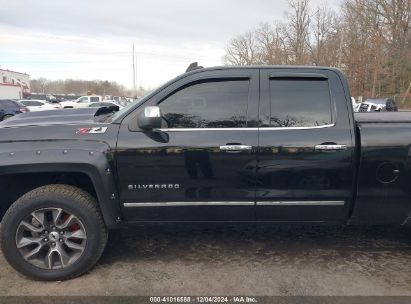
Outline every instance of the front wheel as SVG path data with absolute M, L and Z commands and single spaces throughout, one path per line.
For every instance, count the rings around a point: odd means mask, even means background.
M 24 275 L 39 280 L 65 280 L 81 275 L 95 265 L 103 252 L 107 239 L 107 231 L 95 199 L 88 193 L 78 188 L 67 185 L 47 185 L 30 191 L 17 200 L 9 209 L 2 220 L 0 240 L 3 253 L 11 266 Z

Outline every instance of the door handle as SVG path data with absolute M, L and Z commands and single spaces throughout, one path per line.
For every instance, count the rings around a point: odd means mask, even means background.
M 332 151 L 343 150 L 347 150 L 347 146 L 346 145 L 332 144 L 319 144 L 321 145 L 316 145 L 315 148 L 316 151 Z
M 247 151 L 252 150 L 252 146 L 248 145 L 243 145 L 240 144 L 236 145 L 226 145 L 220 146 L 220 150 L 223 151 L 225 151 L 229 153 L 238 153 L 242 151 Z

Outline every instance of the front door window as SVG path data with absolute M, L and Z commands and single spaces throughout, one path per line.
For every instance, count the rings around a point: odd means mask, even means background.
M 231 81 L 208 81 L 196 83 L 175 92 L 160 103 L 161 110 L 164 120 L 164 127 L 169 128 L 238 128 L 245 127 L 246 123 L 249 86 L 249 80 L 235 80 Z

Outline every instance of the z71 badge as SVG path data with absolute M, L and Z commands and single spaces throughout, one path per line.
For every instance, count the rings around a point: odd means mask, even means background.
M 107 128 L 108 127 L 95 127 L 91 128 L 78 128 L 76 132 L 76 134 L 102 134 L 106 132 Z

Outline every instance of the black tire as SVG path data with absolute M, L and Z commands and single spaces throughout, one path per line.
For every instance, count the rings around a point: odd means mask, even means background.
M 2 121 L 4 121 L 14 116 L 14 115 L 9 114 L 4 116 L 3 115 Z
M 93 267 L 99 259 L 106 245 L 108 234 L 96 201 L 90 194 L 78 188 L 68 185 L 46 185 L 33 190 L 20 197 L 7 211 L 2 220 L 0 235 L 1 248 L 5 257 L 12 267 L 24 275 L 37 280 L 47 281 L 66 280 L 82 275 Z M 72 264 L 60 269 L 44 269 L 33 265 L 24 259 L 16 244 L 16 233 L 21 221 L 33 212 L 43 208 L 61 208 L 66 210 L 80 219 L 87 234 L 87 241 L 85 245 L 84 250 L 78 259 Z

